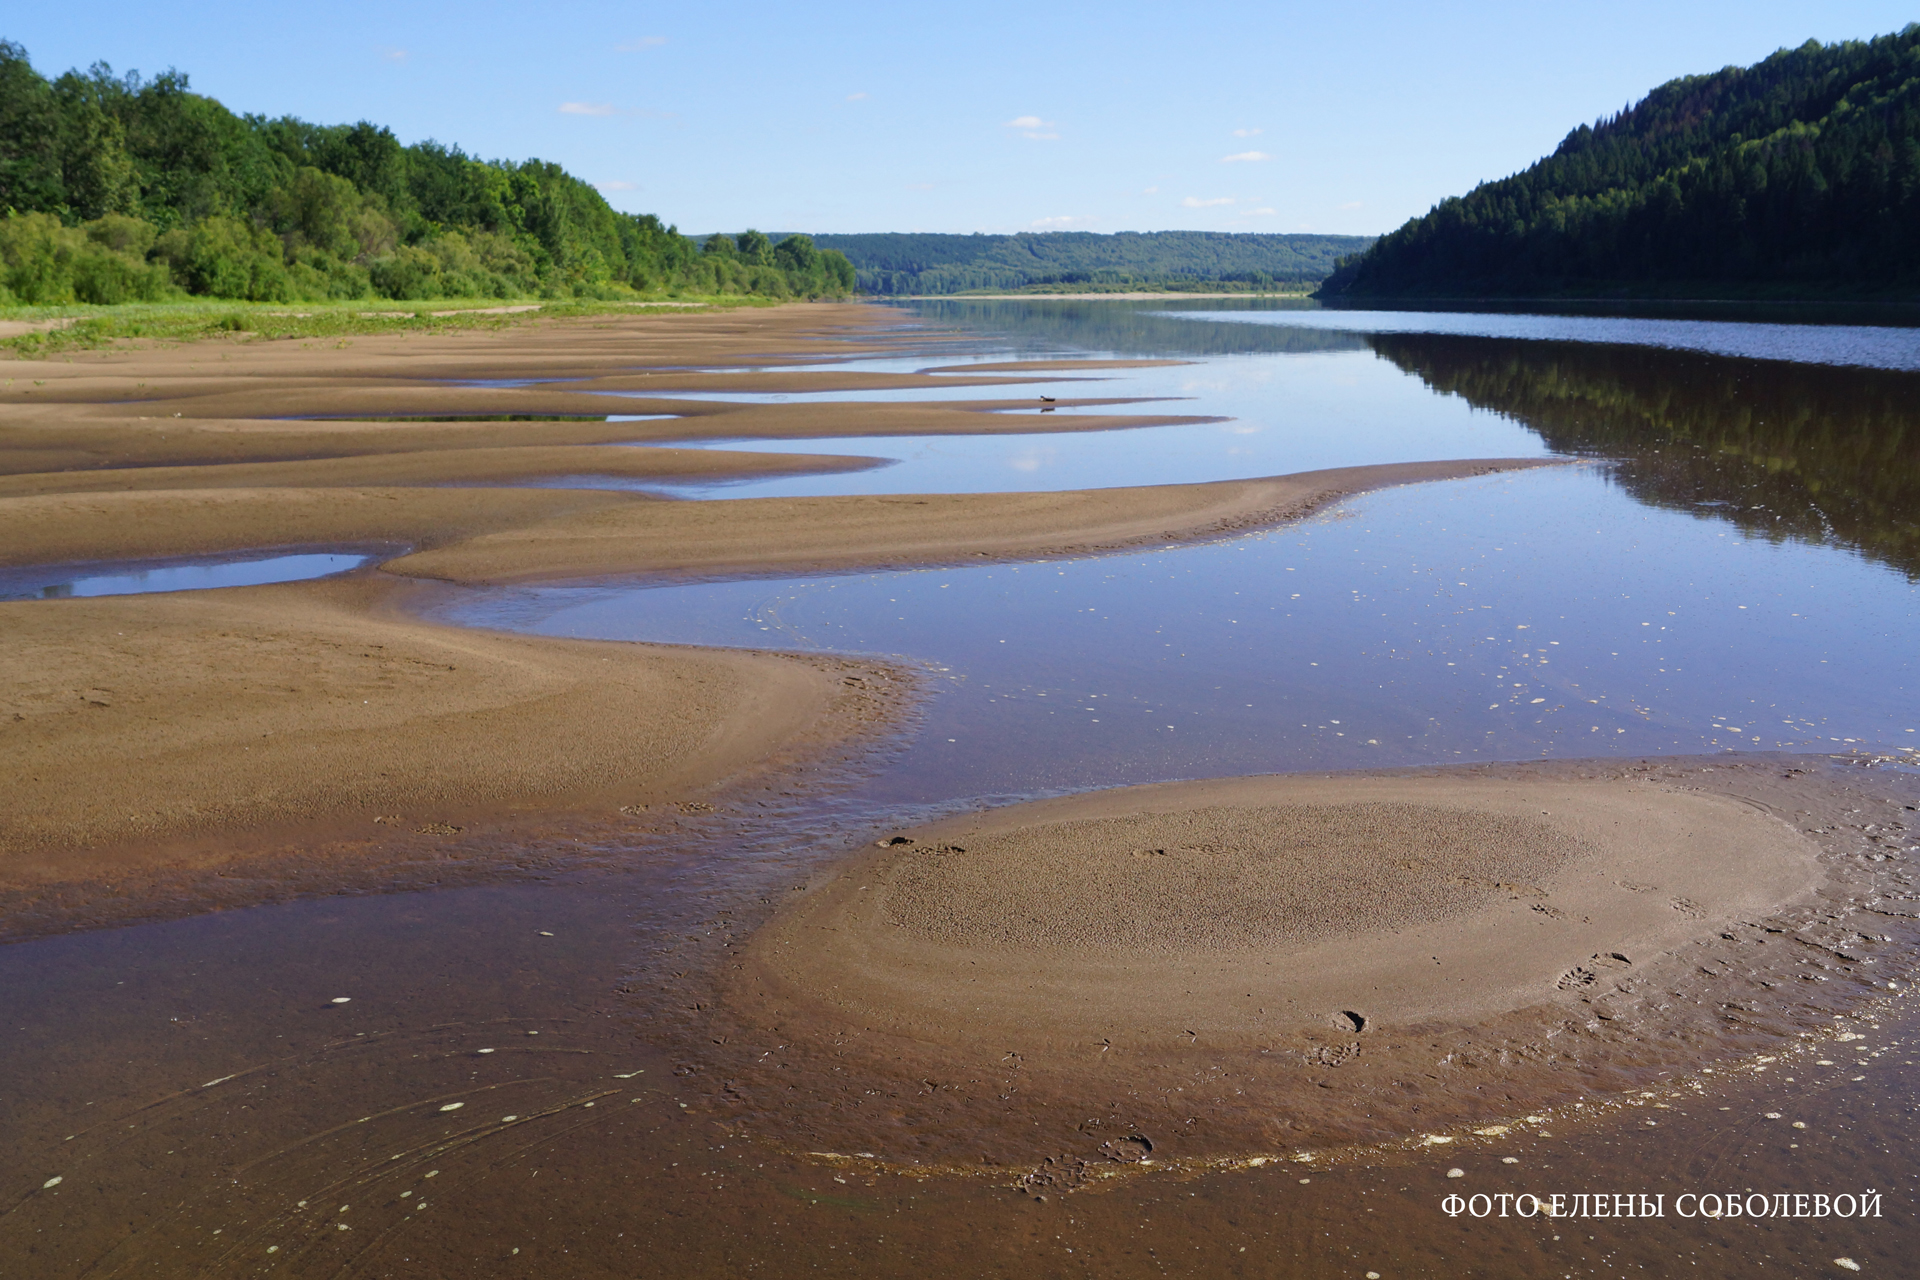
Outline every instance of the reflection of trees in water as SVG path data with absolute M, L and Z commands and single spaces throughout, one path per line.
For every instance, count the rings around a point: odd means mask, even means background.
M 1529 426 L 1557 451 L 1617 460 L 1618 481 L 1641 502 L 1726 519 L 1753 536 L 1844 544 L 1920 578 L 1920 379 L 1912 374 L 1737 359 L 1636 347 L 1417 335 L 1373 335 L 1368 339 L 1375 352 L 1432 387 Z
M 1174 318 L 1159 313 L 1178 310 L 1241 311 L 1307 309 L 1311 303 L 1268 299 L 1216 299 L 1185 301 L 1038 299 L 1029 300 L 949 299 L 915 301 L 911 306 L 929 324 L 989 332 L 1031 349 L 1110 353 L 1134 357 L 1358 351 L 1367 350 L 1367 339 L 1356 333 L 1270 325 Z

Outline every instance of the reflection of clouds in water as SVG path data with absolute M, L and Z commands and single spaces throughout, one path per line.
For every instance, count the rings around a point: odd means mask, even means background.
M 1233 424 L 1222 427 L 1222 433 L 1232 435 L 1250 435 L 1260 433 L 1264 428 L 1257 425 Z
M 1035 448 L 1022 451 L 1011 456 L 1008 463 L 1011 469 L 1022 472 L 1035 472 L 1055 462 L 1058 457 L 1058 450 L 1050 448 Z

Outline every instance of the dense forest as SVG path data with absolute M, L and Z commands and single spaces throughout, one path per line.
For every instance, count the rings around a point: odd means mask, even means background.
M 1612 118 L 1573 130 L 1553 154 L 1520 173 L 1444 201 L 1340 265 L 1322 288 L 1322 296 L 1545 296 L 1583 293 L 1832 296 L 1920 293 L 1920 23 L 1876 40 L 1784 49 L 1756 65 L 1671 81 Z
M 968 291 L 1169 289 L 1256 290 L 1312 286 L 1325 278 L 1340 257 L 1366 248 L 1371 237 L 1170 231 L 1151 233 L 1046 232 L 1011 235 L 890 233 L 814 235 L 815 245 L 840 251 L 853 263 L 862 292 L 884 295 L 943 295 Z
M 1920 582 L 1920 414 L 1909 373 L 1740 359 L 1643 347 L 1383 333 L 1366 337 L 1375 352 L 1436 390 L 1526 424 L 1555 451 L 1615 460 L 1614 478 L 1640 502 L 1731 522 L 1751 537 L 1848 545 Z
M 715 235 L 699 245 L 652 216 L 617 213 L 593 187 L 549 162 L 485 162 L 433 141 L 403 146 L 390 130 L 368 123 L 324 127 L 296 119 L 236 115 L 172 70 L 148 79 L 99 65 L 48 81 L 33 68 L 23 47 L 0 43 L 0 304 L 115 303 L 196 295 L 261 301 L 518 296 L 617 298 L 644 291 L 810 296 L 850 293 L 854 272 L 842 254 L 817 249 L 806 236 Z

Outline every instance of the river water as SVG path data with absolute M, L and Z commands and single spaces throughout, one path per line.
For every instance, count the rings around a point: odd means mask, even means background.
M 1176 357 L 1190 363 L 1059 376 L 1036 391 L 1035 430 L 1015 437 L 859 438 L 846 451 L 897 459 L 874 470 L 674 490 L 687 496 L 1059 489 L 1253 476 L 1352 464 L 1472 456 L 1560 457 L 1566 466 L 1360 495 L 1300 525 L 1185 548 L 1060 562 L 688 584 L 542 586 L 457 597 L 446 617 L 544 634 L 879 654 L 920 671 L 930 695 L 909 729 L 845 774 L 676 819 L 664 836 L 584 852 L 589 869 L 508 883 L 315 899 L 18 944 L 0 951 L 0 1257 L 10 1275 L 1906 1275 L 1920 1247 L 1907 1142 L 1917 1021 L 1901 996 L 1862 1005 L 1846 1052 L 1460 1149 L 1335 1165 L 1173 1171 L 1036 1200 L 1005 1177 L 911 1174 L 879 1155 L 826 1156 L 760 1141 L 720 1117 L 727 1086 L 695 1044 L 699 983 L 793 882 L 878 832 L 953 809 L 1100 786 L 1255 772 L 1773 750 L 1845 756 L 1880 785 L 1911 788 L 1920 761 L 1920 377 L 1916 331 L 1884 326 L 1705 318 L 1326 312 L 1291 305 L 1138 302 L 929 303 L 903 317 L 927 337 L 926 360 L 890 354 L 872 367 L 956 367 L 969 358 Z M 1684 1191 L 1834 1194 L 1874 1191 L 1883 1216 L 1866 1220 L 1677 1218 L 1671 1199 Z M 1450 1192 L 1664 1194 L 1658 1220 L 1449 1217 Z M 1040 414 L 1036 395 L 1144 398 L 1143 409 L 1226 421 L 1079 435 Z

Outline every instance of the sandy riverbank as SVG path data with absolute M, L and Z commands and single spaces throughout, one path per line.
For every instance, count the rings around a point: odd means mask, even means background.
M 603 506 L 395 559 L 385 565 L 390 572 L 464 583 L 503 582 L 628 573 L 679 574 L 747 573 L 772 569 L 797 571 L 960 563 L 1089 554 L 1226 535 L 1303 517 L 1343 496 L 1394 485 L 1480 475 L 1555 463 L 1528 459 L 1495 459 L 1343 468 L 1256 480 L 1057 492 L 746 499 L 720 503 Z
M 475 582 L 938 563 L 1078 554 L 1210 536 L 1281 522 L 1368 488 L 1534 465 L 1525 461 L 1372 466 L 1247 482 L 1057 493 L 678 502 L 594 491 L 451 489 L 163 489 L 0 498 L 0 543 L 12 565 L 187 555 L 279 545 L 430 547 L 388 560 L 377 578 L 200 593 L 0 604 L 13 641 L 0 656 L 0 687 L 14 712 L 0 732 L 26 783 L 0 828 L 0 885 L 106 874 L 150 841 L 236 828 L 370 821 L 396 807 L 446 823 L 473 809 L 608 807 L 681 787 L 689 793 L 738 773 L 777 742 L 815 736 L 823 746 L 875 727 L 870 705 L 849 720 L 826 713 L 850 678 L 885 685 L 888 673 L 869 663 L 855 676 L 763 656 L 484 635 L 403 619 L 391 607 L 397 575 Z M 111 857 L 76 857 L 74 849 L 113 845 Z M 752 748 L 716 750 L 721 739 Z
M 777 765 L 831 755 L 900 713 L 899 691 L 884 668 L 865 663 L 507 636 L 426 624 L 399 607 L 409 588 L 389 574 L 229 591 L 0 604 L 0 745 L 9 763 L 9 803 L 0 819 L 0 889 L 115 880 L 303 851 L 325 857 L 375 841 L 428 842 L 512 821 L 524 832 L 563 818 L 690 802 Z M 582 443 L 632 438 L 631 426 L 537 421 L 519 386 L 459 386 L 479 378 L 630 376 L 649 360 L 676 368 L 846 356 L 850 337 L 886 349 L 885 318 L 865 307 L 529 324 L 496 333 L 359 339 L 343 344 L 215 340 L 181 347 L 126 346 L 49 361 L 9 361 L 0 405 L 0 563 L 22 566 L 287 547 L 429 548 L 612 505 L 653 504 L 637 494 L 507 487 L 586 470 L 627 477 L 720 476 L 867 465 L 867 460 L 696 450 L 591 448 Z M 285 422 L 258 417 L 261 405 L 302 411 L 340 394 L 482 418 L 471 423 Z
M 727 1083 L 712 1112 L 803 1150 L 864 1151 L 898 1164 L 1026 1166 L 1039 1186 L 1075 1186 L 1119 1161 L 1272 1157 L 1435 1134 L 1445 1143 L 1505 1132 L 1530 1110 L 1578 1114 L 1580 1106 L 1811 1035 L 1908 967 L 1886 898 L 1904 893 L 1873 832 L 1901 830 L 1901 801 L 1824 757 L 1653 760 L 1602 760 L 1218 780 L 1121 789 L 1003 808 L 900 833 L 817 876 L 752 934 L 700 1034 L 701 1071 Z
M 557 475 L 724 477 L 872 465 L 868 458 L 605 446 L 647 433 L 756 436 L 1099 428 L 1180 420 L 1154 414 L 1010 415 L 1003 388 L 1026 381 L 1004 364 L 957 374 L 835 372 L 823 363 L 927 341 L 890 312 L 863 306 L 799 306 L 768 311 L 535 322 L 497 333 L 363 338 L 344 345 L 216 340 L 174 348 L 121 347 L 49 361 L 11 361 L 0 397 L 0 566 L 67 564 L 286 548 L 357 547 L 398 557 L 354 580 L 207 593 L 0 604 L 10 643 L 0 654 L 0 738 L 23 784 L 0 826 L 0 887 L 114 875 L 144 860 L 207 864 L 246 855 L 248 832 L 364 828 L 378 817 L 457 827 L 465 815 L 617 809 L 620 804 L 719 786 L 796 742 L 833 751 L 899 708 L 869 695 L 888 673 L 871 665 L 488 635 L 426 624 L 399 611 L 404 577 L 470 583 L 924 564 L 1077 554 L 1207 537 L 1287 520 L 1362 489 L 1539 464 L 1534 460 L 1407 464 L 1230 483 L 1051 493 L 680 502 L 629 492 L 529 487 Z M 627 406 L 597 393 L 658 384 L 670 390 L 814 391 L 978 387 L 980 399 L 935 403 L 664 401 L 688 416 L 662 422 L 548 421 L 542 415 Z M 262 415 L 335 411 L 465 421 L 290 420 Z M 1087 377 L 1132 362 L 1086 362 Z
M 1148 1053 L 1228 1046 L 1256 1047 L 1305 1029 L 1383 1032 L 1437 1019 L 1470 1020 L 1585 993 L 1596 967 L 1622 971 L 1804 896 L 1818 883 L 1817 848 L 1781 821 L 1728 798 L 1624 782 L 1438 776 L 1271 776 L 1129 788 L 1004 809 L 906 834 L 855 862 L 756 936 L 752 957 L 768 991 L 922 1041 L 1016 1043 L 1024 1054 L 1079 1052 L 1089 1043 Z
M 363 578 L 267 587 L 4 605 L 7 649 L 0 662 L 10 794 L 0 821 L 0 890 L 59 880 L 113 879 L 153 863 L 212 866 L 247 850 L 217 837 L 247 830 L 316 843 L 345 829 L 362 836 L 390 829 L 451 835 L 477 820 L 587 811 L 605 819 L 621 807 L 692 801 L 720 781 L 741 777 L 778 749 L 829 749 L 886 719 L 889 673 L 872 665 L 748 653 L 524 637 L 423 623 L 395 608 L 393 585 Z

